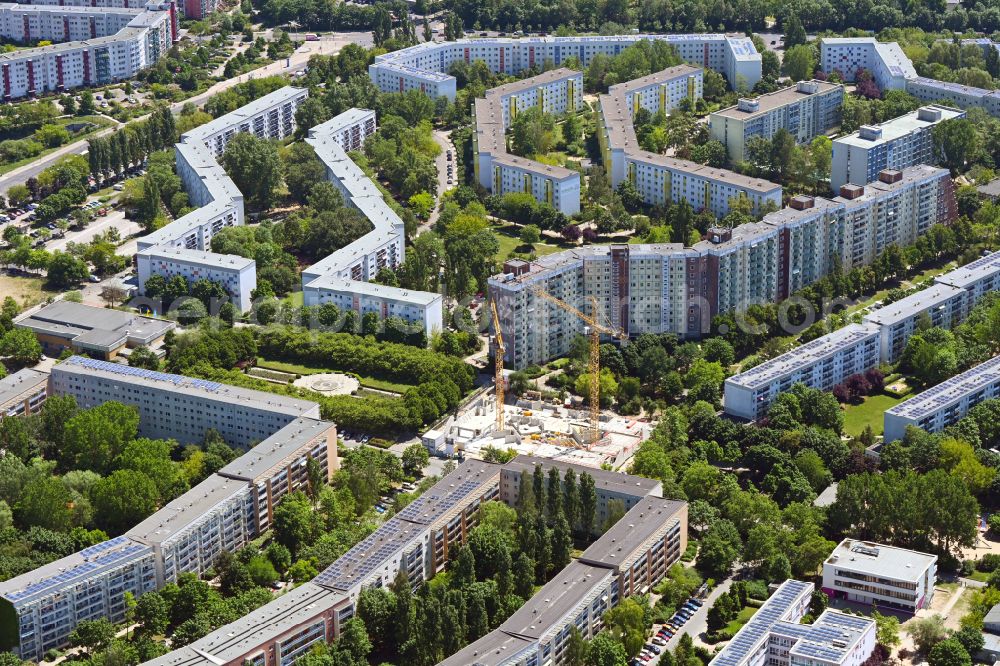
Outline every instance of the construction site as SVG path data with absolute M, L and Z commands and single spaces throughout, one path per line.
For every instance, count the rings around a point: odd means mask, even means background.
M 580 409 L 572 402 L 545 401 L 541 399 L 518 399 L 512 404 L 507 404 L 504 358 L 506 349 L 495 302 L 490 301 L 493 328 L 494 388 L 492 395 L 484 393 L 469 403 L 459 413 L 423 435 L 422 441 L 432 454 L 445 457 L 465 457 L 484 458 L 489 451 L 496 450 L 560 460 L 600 468 L 621 469 L 650 434 L 651 426 L 646 422 L 600 409 L 600 382 L 590 382 L 586 409 Z M 586 324 L 585 332 L 589 340 L 588 372 L 591 377 L 600 377 L 599 348 L 601 335 L 621 339 L 628 339 L 624 332 L 585 313 L 536 287 L 535 294 L 577 317 Z M 592 310 L 597 313 L 597 302 L 592 301 Z
M 503 428 L 497 428 L 495 395 L 485 394 L 474 401 L 456 417 L 452 417 L 437 429 L 427 431 L 421 438 L 432 454 L 444 457 L 463 457 L 484 458 L 484 452 L 490 448 L 581 464 L 596 468 L 609 467 L 616 470 L 625 466 L 641 442 L 648 438 L 652 426 L 646 422 L 606 412 L 600 414 L 600 436 L 595 441 L 590 420 L 591 411 L 538 400 L 519 400 L 514 404 L 505 404 L 503 410 Z

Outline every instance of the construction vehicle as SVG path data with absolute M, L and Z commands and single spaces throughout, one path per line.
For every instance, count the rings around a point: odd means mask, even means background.
M 495 380 L 496 402 L 496 427 L 498 433 L 504 430 L 504 396 L 505 390 L 503 369 L 504 363 L 505 346 L 499 320 L 498 312 L 495 301 L 491 299 L 490 305 L 495 335 Z
M 627 339 L 627 333 L 611 324 L 602 324 L 597 317 L 600 308 L 596 298 L 591 295 L 591 306 L 595 316 L 588 315 L 575 307 L 556 297 L 546 292 L 541 287 L 535 287 L 530 291 L 541 298 L 572 314 L 588 325 L 584 332 L 589 338 L 590 343 L 588 369 L 591 379 L 589 388 L 590 428 L 589 446 L 600 440 L 600 337 L 603 333 L 617 339 Z

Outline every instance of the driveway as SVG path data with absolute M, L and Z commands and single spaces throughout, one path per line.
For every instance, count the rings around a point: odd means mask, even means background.
M 697 645 L 703 645 L 711 650 L 714 646 L 708 645 L 701 641 L 700 637 L 707 632 L 707 611 L 721 595 L 729 591 L 733 580 L 731 576 L 711 590 L 705 599 L 703 604 L 670 640 L 667 644 L 667 648 L 672 651 L 678 646 L 681 634 L 689 634 Z M 646 664 L 654 664 L 658 662 L 658 656 Z
M 442 150 L 434 162 L 438 172 L 437 194 L 434 208 L 427 221 L 418 228 L 418 234 L 432 228 L 440 214 L 439 205 L 443 196 L 446 191 L 455 187 L 454 181 L 457 176 L 457 166 L 455 149 L 448 132 L 435 129 L 433 133 L 433 137 Z M 453 183 L 448 184 L 448 165 L 452 165 Z M 452 158 L 451 162 L 447 159 L 447 155 L 451 150 Z

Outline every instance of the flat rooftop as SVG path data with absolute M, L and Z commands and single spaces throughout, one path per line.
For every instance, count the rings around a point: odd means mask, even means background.
M 179 497 L 173 500 L 126 533 L 130 538 L 151 546 L 168 541 L 191 525 L 200 522 L 212 509 L 229 500 L 241 492 L 245 492 L 249 487 L 246 481 L 225 478 L 213 473 L 203 481 Z
M 965 397 L 1000 381 L 1000 355 L 944 381 L 929 389 L 887 410 L 886 414 L 908 419 L 918 420 L 961 401 Z
M 927 288 L 910 295 L 900 300 L 872 311 L 864 317 L 864 322 L 885 326 L 890 326 L 906 320 L 921 313 L 937 307 L 942 307 L 953 299 L 966 297 L 965 290 L 945 284 L 937 283 Z
M 0 404 L 5 405 L 26 398 L 31 394 L 37 391 L 38 387 L 46 383 L 49 377 L 49 373 L 29 368 L 24 368 L 0 380 Z
M 504 470 L 520 473 L 533 473 L 535 466 L 539 465 L 547 472 L 550 468 L 555 467 L 564 473 L 566 469 L 572 468 L 577 475 L 585 472 L 594 479 L 597 490 L 602 490 L 640 497 L 660 492 L 661 485 L 659 481 L 608 470 L 596 469 L 587 466 L 553 460 L 546 458 L 524 455 L 518 455 L 511 461 L 503 466 Z
M 745 111 L 740 109 L 738 105 L 731 106 L 710 115 L 715 116 L 740 119 L 745 120 L 797 102 L 803 99 L 817 95 L 821 95 L 844 87 L 843 86 L 813 79 L 815 80 L 801 82 L 813 86 L 817 89 L 808 93 L 798 84 L 781 89 L 774 92 L 761 95 L 753 99 L 758 105 L 758 109 L 754 111 Z
M 880 137 L 875 139 L 869 139 L 862 137 L 862 129 L 849 135 L 836 139 L 833 143 L 851 146 L 869 148 L 891 142 L 914 133 L 931 127 L 942 121 L 965 117 L 965 111 L 954 108 L 936 104 L 930 104 L 914 111 L 873 126 L 882 131 Z M 938 115 L 938 119 L 929 119 L 921 118 L 922 110 L 928 110 Z
M 311 449 L 314 441 L 318 438 L 325 438 L 336 426 L 331 422 L 301 416 L 279 430 L 230 463 L 218 470 L 217 474 L 230 478 L 254 482 L 258 479 L 270 477 L 277 468 L 288 463 L 289 459 L 298 455 L 304 450 Z
M 80 356 L 73 356 L 53 366 L 52 375 L 67 374 L 95 377 L 138 385 L 235 403 L 244 403 L 251 407 L 298 416 L 318 407 L 317 403 L 302 399 L 173 374 L 158 372 Z
M 499 86 L 486 91 L 484 97 L 504 97 L 516 93 L 532 89 L 552 83 L 576 79 L 582 81 L 582 72 L 566 68 L 557 68 L 532 77 Z
M 680 78 L 685 78 L 703 71 L 702 68 L 686 64 L 673 66 L 651 74 L 625 82 L 619 83 L 609 87 L 609 95 L 627 94 L 637 90 L 641 90 L 649 86 L 662 84 Z
M 865 573 L 879 577 L 900 581 L 915 582 L 921 579 L 928 568 L 936 563 L 936 556 L 916 551 L 870 542 L 846 539 L 837 546 L 826 560 L 825 564 L 835 565 L 839 568 Z
M 229 129 L 247 119 L 298 98 L 305 98 L 308 94 L 307 89 L 291 86 L 285 86 L 253 101 L 233 111 L 189 131 L 182 136 L 181 140 L 204 140 L 221 131 Z
M 961 288 L 968 289 L 978 282 L 1000 273 L 1000 252 L 994 252 L 938 276 L 935 282 Z
M 612 526 L 581 555 L 580 560 L 588 564 L 608 566 L 616 568 L 629 564 L 635 552 L 660 529 L 672 522 L 678 520 L 687 507 L 686 502 L 647 496 L 642 499 Z
M 798 656 L 805 664 L 812 660 L 829 663 L 843 663 L 846 657 L 852 653 L 867 632 L 874 630 L 874 621 L 868 618 L 845 614 L 828 608 L 811 625 L 788 622 L 777 622 L 772 633 L 795 641 L 789 652 L 792 656 Z
M 171 246 L 154 246 L 141 251 L 141 253 L 153 259 L 161 258 L 168 260 L 180 261 L 192 265 L 216 269 L 225 269 L 237 271 L 243 271 L 255 266 L 255 260 L 237 255 L 216 253 Z
M 725 383 L 752 389 L 761 387 L 836 354 L 851 346 L 876 337 L 879 333 L 877 327 L 864 324 L 851 324 L 772 359 L 747 371 L 728 378 Z
M 0 597 L 8 600 L 17 607 L 32 602 L 48 595 L 68 588 L 79 581 L 83 581 L 108 571 L 124 563 L 152 553 L 151 548 L 125 536 L 119 536 L 44 565 L 24 574 L 0 583 Z
M 119 310 L 91 306 L 59 299 L 33 313 L 16 320 L 16 325 L 31 330 L 37 334 L 78 341 L 97 347 L 109 347 L 124 344 L 127 339 L 148 344 L 163 336 L 169 330 L 176 326 L 173 322 L 157 319 Z
M 714 658 L 708 666 L 739 666 L 753 653 L 762 642 L 767 641 L 770 633 L 778 623 L 789 619 L 796 603 L 806 596 L 810 595 L 813 589 L 813 584 L 790 579 L 783 583 Z
M 506 634 L 528 639 L 538 639 L 555 627 L 561 625 L 563 619 L 572 612 L 578 611 L 582 604 L 587 603 L 588 598 L 607 585 L 615 575 L 612 570 L 592 566 L 573 560 L 538 591 L 505 621 L 499 628 Z
M 535 641 L 508 634 L 498 628 L 488 633 L 451 656 L 438 663 L 437 666 L 499 666 L 511 663 L 518 663 L 513 660 L 523 652 L 532 653 L 538 649 Z
M 264 643 L 294 629 L 303 623 L 315 619 L 323 610 L 333 608 L 336 604 L 346 601 L 344 596 L 307 582 L 291 590 L 245 616 L 212 632 L 188 645 L 146 662 L 144 666 L 215 666 L 235 661 Z

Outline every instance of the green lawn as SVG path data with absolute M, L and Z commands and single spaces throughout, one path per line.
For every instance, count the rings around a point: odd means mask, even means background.
M 499 250 L 496 256 L 498 262 L 502 262 L 509 257 L 512 252 L 516 249 L 522 252 L 525 250 L 520 250 L 524 245 L 518 237 L 502 229 L 494 227 L 494 234 L 497 238 L 499 242 Z M 557 246 L 543 242 L 532 245 L 537 256 L 542 256 L 554 253 L 564 249 Z
M 306 376 L 314 374 L 327 373 L 338 373 L 343 371 L 335 369 L 314 367 L 257 357 L 257 367 Z M 358 376 L 359 381 L 362 387 L 384 391 L 403 393 L 413 385 L 375 378 Z M 355 375 L 357 373 L 348 373 Z
M 884 420 L 883 415 L 884 411 L 904 401 L 907 398 L 896 398 L 882 393 L 865 399 L 863 403 L 856 405 L 848 405 L 845 411 L 844 432 L 849 435 L 858 436 L 863 431 L 866 425 L 870 425 L 875 435 L 880 435 L 883 431 Z
M 85 122 L 93 123 L 95 126 L 79 133 L 72 135 L 68 143 L 72 143 L 87 137 L 96 132 L 113 124 L 110 119 L 100 116 L 82 116 L 78 117 L 61 118 L 54 121 L 55 124 L 64 125 Z M 12 170 L 40 159 L 59 149 L 61 147 L 47 148 L 37 155 L 14 162 L 0 164 L 0 174 L 6 173 Z
M 988 582 L 991 574 L 986 572 L 976 570 L 970 575 L 966 577 L 976 581 L 983 582 Z
M 736 619 L 729 622 L 726 627 L 725 630 L 734 634 L 742 628 L 756 612 L 759 609 L 748 606 L 740 611 Z

